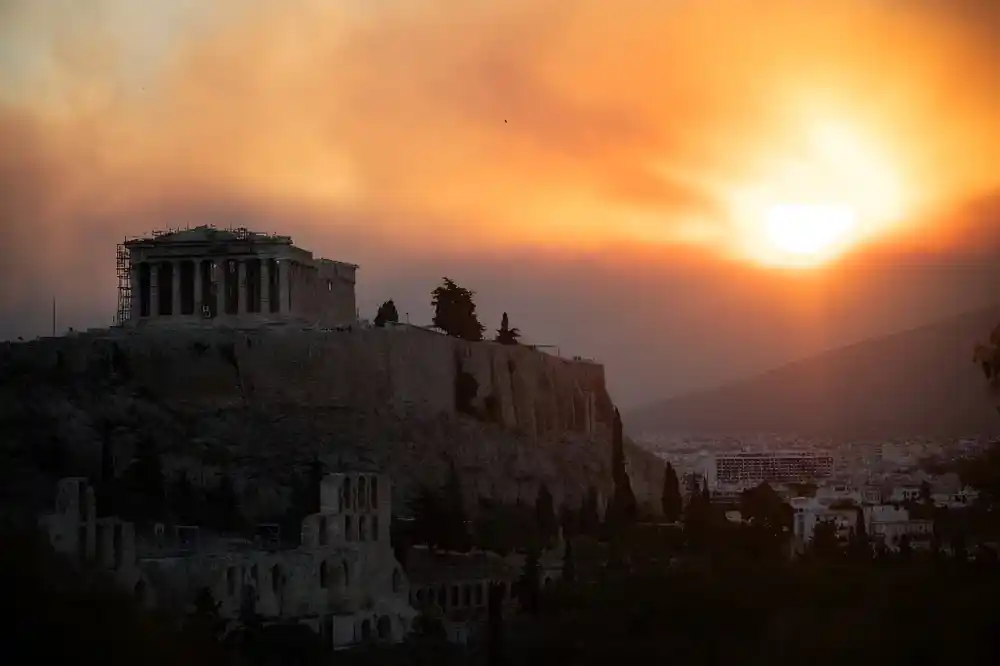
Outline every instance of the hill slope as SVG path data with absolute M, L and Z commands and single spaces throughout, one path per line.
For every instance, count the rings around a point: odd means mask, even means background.
M 103 333 L 0 346 L 0 504 L 26 505 L 51 498 L 51 484 L 57 476 L 94 476 L 101 471 L 102 449 L 110 451 L 119 474 L 144 446 L 158 454 L 169 476 L 183 469 L 196 484 L 209 485 L 222 473 L 232 476 L 245 513 L 256 520 L 272 519 L 286 508 L 292 484 L 316 456 L 330 469 L 374 469 L 392 475 L 396 507 L 402 510 L 408 492 L 421 483 L 440 484 L 450 461 L 458 468 L 471 504 L 476 496 L 533 502 L 540 483 L 546 482 L 553 494 L 575 506 L 590 484 L 607 496 L 610 482 L 612 404 L 604 384 L 603 368 L 593 363 L 572 362 L 518 346 L 465 342 L 428 332 L 399 328 L 331 332 L 313 331 L 151 330 L 139 334 Z M 633 483 L 639 497 L 653 497 L 662 479 L 662 462 L 637 447 L 629 446 Z M 468 403 L 462 411 L 457 404 L 460 383 Z
M 658 402 L 625 416 L 632 433 L 748 434 L 765 432 L 819 436 L 932 436 L 953 437 L 1000 432 L 1000 419 L 987 393 L 982 371 L 971 361 L 975 343 L 985 340 L 1000 320 L 1000 305 L 939 321 L 920 328 L 862 342 L 790 364 L 743 382 Z

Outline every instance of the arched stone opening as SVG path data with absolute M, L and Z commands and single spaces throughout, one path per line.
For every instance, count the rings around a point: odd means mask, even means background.
M 401 591 L 402 583 L 402 575 L 399 569 L 397 568 L 393 570 L 391 584 L 392 593 L 397 594 Z
M 378 618 L 376 625 L 376 629 L 379 640 L 386 641 L 391 638 L 391 619 L 387 616 L 383 615 Z
M 351 510 L 354 508 L 351 501 L 352 493 L 351 481 L 350 477 L 346 477 L 343 482 L 342 489 L 342 507 L 347 510 Z
M 283 572 L 279 564 L 274 564 L 271 569 L 271 574 L 272 590 L 275 595 L 280 595 L 283 587 L 283 579 L 282 581 Z
M 361 638 L 362 642 L 369 642 L 372 637 L 372 629 L 371 622 L 368 618 L 362 621 L 361 628 Z

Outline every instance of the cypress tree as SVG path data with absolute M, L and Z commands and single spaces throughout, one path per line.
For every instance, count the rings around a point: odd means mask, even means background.
M 626 466 L 623 441 L 623 427 L 620 413 L 616 407 L 614 415 L 612 446 L 612 473 L 614 489 L 606 521 L 612 533 L 619 533 L 635 522 L 637 507 L 635 496 L 632 490 Z
M 663 514 L 665 519 L 669 522 L 674 522 L 678 520 L 682 513 L 683 502 L 680 490 L 680 483 L 676 471 L 668 461 L 665 468 L 661 501 Z

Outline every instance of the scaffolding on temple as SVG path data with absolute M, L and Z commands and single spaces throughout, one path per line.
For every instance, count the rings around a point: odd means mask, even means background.
M 124 325 L 130 317 L 132 293 L 130 257 L 124 242 L 117 245 L 116 262 L 116 272 L 118 283 L 118 302 L 114 324 L 118 326 Z

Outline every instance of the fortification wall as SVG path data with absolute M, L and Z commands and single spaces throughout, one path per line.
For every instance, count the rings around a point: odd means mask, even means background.
M 543 481 L 557 499 L 576 507 L 590 485 L 607 497 L 611 491 L 610 434 L 613 411 L 600 364 L 563 359 L 525 347 L 461 341 L 414 327 L 334 331 L 185 329 L 158 328 L 86 334 L 0 346 L 0 424 L 10 433 L 11 451 L 68 451 L 73 475 L 99 473 L 103 443 L 109 443 L 120 466 L 126 464 L 139 446 L 151 443 L 161 452 L 167 473 L 183 469 L 203 486 L 224 472 L 233 475 L 245 510 L 268 521 L 287 504 L 292 475 L 317 456 L 332 467 L 376 470 L 391 475 L 400 492 L 393 495 L 403 509 L 408 494 L 423 484 L 441 484 L 451 463 L 459 467 L 471 507 L 478 496 L 531 503 Z M 662 482 L 662 462 L 625 442 L 634 492 L 644 501 L 656 501 Z M 477 390 L 464 406 L 475 418 L 458 415 L 457 387 L 471 379 Z M 29 482 L 29 468 L 10 478 Z

